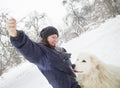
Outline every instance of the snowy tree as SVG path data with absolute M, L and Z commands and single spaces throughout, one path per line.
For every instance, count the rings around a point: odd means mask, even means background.
M 4 72 L 9 68 L 20 63 L 21 61 L 21 57 L 20 56 L 12 46 L 10 42 L 9 36 L 6 27 L 7 29 L 7 22 L 9 15 L 7 12 L 3 11 L 1 11 L 0 14 L 0 75 Z
M 44 13 L 40 14 L 36 11 L 31 12 L 28 16 L 27 16 L 22 19 L 18 22 L 18 28 L 25 31 L 25 32 L 30 38 L 32 40 L 36 42 L 40 42 L 41 38 L 40 40 L 40 33 L 41 29 L 51 24 L 50 23 L 50 22 L 46 14 Z
M 92 0 L 63 0 L 63 5 L 65 6 L 68 13 L 65 18 L 65 20 L 64 20 L 67 26 L 69 27 L 68 30 L 71 31 L 70 29 L 72 28 L 72 30 L 73 30 L 79 34 L 81 34 L 81 33 L 90 29 L 89 27 L 92 25 L 97 25 L 95 24 L 99 25 L 99 23 L 103 22 L 107 19 L 111 17 L 114 17 L 119 14 L 120 5 L 120 1 L 118 0 L 93 0 L 92 4 L 90 1 Z
M 9 15 L 9 13 L 4 11 L 1 11 L 0 14 L 0 58 L 1 56 L 0 61 L 0 75 L 4 73 L 2 72 L 4 72 L 10 68 L 17 65 L 23 61 L 25 60 L 21 54 L 17 52 L 15 48 L 12 45 L 9 38 L 10 38 L 10 37 L 7 31 L 7 22 Z M 28 15 L 29 16 L 24 17 L 18 21 L 17 19 L 17 30 L 22 30 L 28 35 L 31 40 L 36 42 L 40 42 L 41 38 L 40 40 L 40 33 L 41 29 L 51 24 L 50 23 L 50 22 L 46 14 L 45 13 L 39 14 L 38 12 L 34 11 L 32 12 Z

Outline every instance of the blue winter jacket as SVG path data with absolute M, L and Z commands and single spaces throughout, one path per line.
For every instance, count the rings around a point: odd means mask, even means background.
M 75 81 L 75 76 L 72 70 L 70 65 L 67 60 L 69 60 L 69 55 L 67 53 L 58 51 L 54 48 L 48 47 L 41 43 L 36 43 L 30 40 L 26 34 L 22 31 L 18 31 L 18 33 L 17 37 L 12 37 L 10 38 L 11 42 L 26 59 L 31 62 L 35 64 L 47 79 L 49 83 L 54 87 L 52 88 L 80 88 L 76 80 Z

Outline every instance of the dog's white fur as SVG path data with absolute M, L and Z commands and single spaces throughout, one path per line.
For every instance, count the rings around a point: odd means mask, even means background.
M 76 67 L 76 69 L 75 67 L 76 71 L 79 71 L 76 73 L 78 81 L 80 84 L 82 88 L 120 88 L 120 68 L 118 67 L 113 66 L 109 65 L 106 64 L 101 61 L 95 56 L 91 54 L 85 53 L 83 53 L 79 55 L 75 63 Z

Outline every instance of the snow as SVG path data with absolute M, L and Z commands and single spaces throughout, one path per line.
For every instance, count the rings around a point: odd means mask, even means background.
M 107 20 L 107 21 L 98 28 L 92 31 L 84 33 L 78 38 L 74 39 L 67 43 L 62 45 L 63 46 L 67 49 L 68 52 L 72 53 L 72 62 L 74 63 L 76 59 L 79 54 L 79 53 L 84 52 L 90 53 L 95 55 L 104 62 L 108 64 L 117 65 L 115 66 L 120 66 L 120 58 L 119 60 L 120 54 L 120 36 L 119 38 L 120 34 L 120 16 L 115 17 L 117 18 Z
M 95 0 L 89 0 L 89 2 L 92 6 L 94 4 Z
M 34 64 L 27 62 L 20 64 L 19 66 L 12 69 L 7 73 L 4 73 L 0 79 L 0 88 L 52 88 L 46 79 Z
M 10 39 L 6 36 L 2 35 L 1 38 L 1 42 L 5 43 Z
M 105 21 L 107 22 L 104 23 L 98 28 L 94 30 L 84 33 L 80 36 L 79 37 L 72 40 L 67 43 L 66 43 L 61 46 L 65 47 L 68 52 L 72 53 L 72 57 L 71 59 L 73 63 L 76 59 L 79 53 L 82 52 L 86 52 L 91 53 L 95 55 L 100 58 L 100 59 L 106 63 L 118 66 L 120 66 L 120 58 L 119 60 L 120 54 L 120 36 L 119 38 L 120 32 L 120 16 L 116 16 L 118 17 L 111 19 Z M 46 79 L 37 68 L 36 66 L 28 62 L 24 62 L 26 63 L 23 63 L 17 67 L 13 68 L 6 73 L 3 74 L 0 78 L 0 88 L 52 88 Z

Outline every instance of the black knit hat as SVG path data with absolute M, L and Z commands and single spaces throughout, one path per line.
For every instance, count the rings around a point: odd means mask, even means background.
M 56 36 L 59 36 L 58 31 L 55 27 L 49 26 L 44 28 L 43 28 L 41 32 L 40 33 L 41 38 L 45 39 L 46 38 L 51 35 L 56 34 L 58 35 Z

